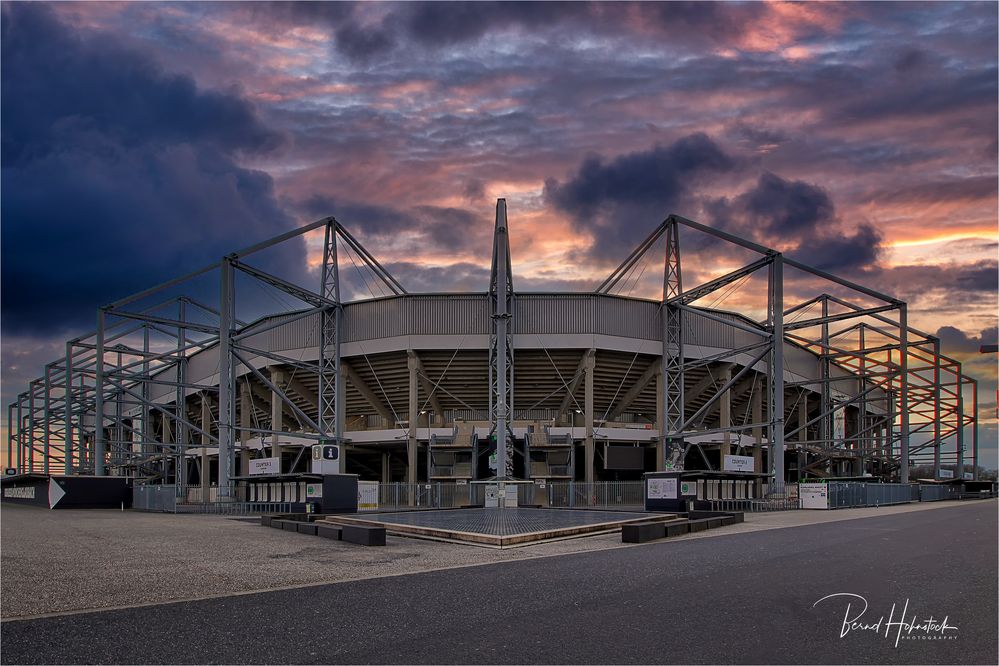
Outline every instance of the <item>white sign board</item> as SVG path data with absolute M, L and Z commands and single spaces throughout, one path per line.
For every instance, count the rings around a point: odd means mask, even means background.
M 686 481 L 680 483 L 680 494 L 684 496 L 692 496 L 697 494 L 697 487 L 696 482 L 692 481 Z
M 276 457 L 252 459 L 249 462 L 249 475 L 259 475 L 280 474 L 280 459 Z
M 964 472 L 963 475 L 963 479 L 966 480 L 973 480 L 973 473 L 969 472 Z
M 323 483 L 306 483 L 306 498 L 308 502 L 315 499 L 321 499 L 323 496 Z
M 941 469 L 939 473 L 939 478 L 954 478 L 954 472 L 950 470 Z
M 650 478 L 648 481 L 648 499 L 677 499 L 677 478 Z
M 339 474 L 341 471 L 340 446 L 333 444 L 317 444 L 312 447 L 312 458 L 310 470 L 312 474 Z
M 377 510 L 379 502 L 378 482 L 368 481 L 358 481 L 358 510 Z
M 840 443 L 844 441 L 846 436 L 845 432 L 846 428 L 846 415 L 844 409 L 840 407 L 834 412 L 833 427 L 833 438 L 836 443 Z
M 801 509 L 829 509 L 828 488 L 827 484 L 821 483 L 798 483 L 798 491 Z
M 754 460 L 752 456 L 725 455 L 723 461 L 723 470 L 727 471 L 744 472 L 754 472 Z

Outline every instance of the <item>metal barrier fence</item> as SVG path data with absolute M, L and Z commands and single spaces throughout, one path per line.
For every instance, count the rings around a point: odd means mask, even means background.
M 485 488 L 480 484 L 460 484 L 436 482 L 415 484 L 399 483 L 380 483 L 378 487 L 378 511 L 390 511 L 414 508 L 430 508 L 443 509 L 458 508 L 469 505 L 481 505 L 484 501 Z
M 571 481 L 547 483 L 545 490 L 536 485 L 530 487 L 535 494 L 546 491 L 547 506 L 563 508 L 613 508 L 644 509 L 645 499 L 645 487 L 643 481 L 610 482 L 602 482 L 588 483 Z M 540 502 L 523 502 L 537 504 Z
M 958 498 L 960 494 L 960 489 L 949 485 L 941 485 L 919 484 L 919 501 L 923 502 L 949 500 Z
M 251 515 L 267 513 L 292 513 L 292 504 L 283 502 L 263 502 L 218 501 L 205 503 L 178 504 L 174 513 L 190 513 L 224 515 Z
M 136 485 L 133 489 L 133 498 L 132 509 L 144 511 L 175 512 L 177 504 L 176 485 L 162 485 Z
M 828 487 L 828 505 L 830 509 L 836 508 L 859 507 L 874 507 L 920 501 L 920 489 L 917 485 L 903 484 L 841 482 L 829 482 Z
M 795 497 L 773 497 L 775 498 L 740 500 L 710 500 L 710 511 L 735 511 L 755 513 L 795 510 L 800 508 L 799 498 Z

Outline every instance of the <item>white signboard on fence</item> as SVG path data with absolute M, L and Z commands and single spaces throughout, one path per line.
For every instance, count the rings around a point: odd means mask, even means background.
M 677 478 L 650 478 L 648 481 L 648 499 L 677 499 Z
M 954 478 L 954 472 L 950 470 L 941 469 L 939 472 L 939 478 L 945 478 L 950 479 Z
M 973 480 L 973 473 L 969 472 L 964 472 L 963 475 L 963 479 L 966 480 Z
M 358 510 L 377 510 L 379 501 L 379 490 L 378 492 L 379 483 L 371 481 L 358 481 Z
M 828 485 L 823 483 L 798 483 L 798 493 L 800 501 L 800 505 L 802 509 L 829 509 Z
M 280 459 L 276 457 L 264 458 L 251 459 L 249 462 L 249 475 L 259 475 L 280 474 Z
M 754 472 L 754 460 L 752 456 L 725 455 L 723 461 L 723 468 L 725 471 L 746 472 Z

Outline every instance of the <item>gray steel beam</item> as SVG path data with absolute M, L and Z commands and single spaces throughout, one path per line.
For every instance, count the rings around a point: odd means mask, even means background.
M 491 431 L 495 433 L 497 445 L 497 477 L 502 478 L 512 478 L 512 451 L 508 451 L 512 446 L 509 418 L 513 408 L 513 358 L 512 339 L 509 333 L 509 324 L 513 314 L 513 289 L 506 203 L 506 199 L 498 199 L 496 207 L 496 217 L 493 241 L 493 252 L 490 285 L 491 315 L 493 322 L 490 349 L 490 419 Z
M 234 260 L 227 257 L 222 260 L 220 268 L 219 376 L 218 397 L 219 404 L 218 431 L 219 448 L 218 469 L 218 497 L 223 501 L 236 495 L 230 481 L 234 475 L 235 429 L 234 419 L 236 391 L 235 372 L 231 336 L 235 323 L 235 305 Z
M 341 334 L 342 314 L 336 238 L 337 223 L 334 219 L 325 226 L 324 233 L 323 259 L 320 290 L 324 301 L 333 306 L 323 310 L 320 315 L 320 338 L 318 402 L 318 432 L 339 443 L 342 439 L 344 397 L 342 388 L 341 363 Z
M 686 426 L 684 419 L 684 391 L 685 357 L 683 333 L 684 323 L 684 310 L 671 302 L 684 296 L 682 280 L 682 265 L 678 225 L 671 215 L 666 224 L 666 257 L 664 267 L 664 286 L 661 311 L 662 329 L 661 375 L 664 383 L 662 394 L 664 420 L 661 424 L 661 439 L 664 443 L 664 456 L 668 457 L 667 469 L 683 469 L 685 450 L 674 438 L 681 437 Z
M 95 475 L 100 476 L 106 475 L 105 468 L 105 451 L 106 443 L 104 429 L 104 340 L 106 311 L 102 308 L 98 310 L 97 322 L 95 368 L 95 429 L 94 452 L 94 467 Z
M 908 483 L 909 469 L 909 445 L 910 441 L 909 422 L 910 418 L 909 407 L 908 340 L 909 331 L 907 323 L 907 307 L 905 303 L 897 302 L 899 310 L 899 322 L 898 322 L 900 342 L 899 346 L 900 356 L 899 368 L 900 378 L 899 398 L 900 402 L 899 408 L 901 421 L 900 426 L 900 460 L 899 477 L 901 483 Z
M 772 336 L 772 347 L 770 356 L 768 384 L 770 390 L 769 413 L 770 428 L 769 439 L 771 466 L 773 472 L 772 487 L 773 493 L 784 494 L 784 408 L 783 309 L 783 257 L 778 253 L 772 256 L 768 279 L 769 284 L 768 295 L 769 314 L 768 321 Z

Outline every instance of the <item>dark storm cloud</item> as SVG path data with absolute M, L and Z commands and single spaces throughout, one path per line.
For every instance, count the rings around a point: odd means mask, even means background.
M 489 267 L 464 262 L 445 266 L 429 266 L 408 262 L 393 262 L 386 266 L 387 270 L 400 281 L 407 290 L 412 293 L 447 292 L 486 292 L 489 286 Z
M 660 146 L 648 151 L 624 155 L 608 162 L 598 156 L 587 157 L 573 178 L 564 183 L 551 179 L 545 183 L 545 196 L 556 207 L 568 213 L 590 218 L 600 213 L 603 209 L 626 203 L 661 206 L 680 197 L 689 187 L 690 179 L 704 172 L 724 172 L 732 169 L 736 162 L 705 134 L 698 133 L 683 138 L 668 146 Z
M 875 228 L 867 224 L 860 224 L 853 233 L 848 234 L 837 231 L 823 233 L 804 237 L 797 247 L 787 253 L 790 257 L 817 268 L 835 273 L 847 274 L 856 269 L 875 265 L 883 253 L 883 235 Z
M 593 6 L 589 3 L 565 2 L 543 2 L 422 2 L 406 3 L 400 6 L 401 23 L 412 40 L 425 45 L 445 45 L 477 39 L 492 30 L 503 29 L 514 25 L 537 29 L 563 20 L 588 14 Z
M 95 307 L 214 261 L 228 251 L 283 231 L 292 223 L 275 201 L 269 175 L 237 166 L 235 155 L 267 151 L 282 139 L 259 121 L 251 105 L 235 94 L 200 90 L 190 77 L 167 74 L 142 54 L 121 48 L 110 35 L 77 36 L 56 20 L 48 7 L 40 4 L 8 3 L 2 9 L 3 249 L 2 287 L 4 330 L 34 332 L 91 325 Z M 303 244 L 293 243 L 271 258 L 296 276 L 304 272 Z
M 724 197 L 706 203 L 705 208 L 711 221 L 717 226 L 767 245 L 780 247 L 790 256 L 814 267 L 835 272 L 844 272 L 874 266 L 882 254 L 883 234 L 870 224 L 860 223 L 852 231 L 844 230 L 837 219 L 834 202 L 825 190 L 808 182 L 787 179 L 765 171 L 752 188 L 730 200 Z
M 390 239 L 402 233 L 417 233 L 421 238 L 425 250 L 444 249 L 454 251 L 468 249 L 489 250 L 488 239 L 491 230 L 483 221 L 482 216 L 461 208 L 422 205 L 405 210 L 400 210 L 390 207 L 336 199 L 332 197 L 317 195 L 302 203 L 299 208 L 315 218 L 332 215 L 350 231 L 364 238 Z
M 999 328 L 993 327 L 982 330 L 977 336 L 967 333 L 953 326 L 943 326 L 938 329 L 935 335 L 941 340 L 941 348 L 944 354 L 963 353 L 979 353 L 981 345 L 997 344 L 999 340 Z
M 797 237 L 802 234 L 814 232 L 816 228 L 831 221 L 834 214 L 834 206 L 828 194 L 821 188 L 805 182 L 786 180 L 769 172 L 761 175 L 755 187 L 735 199 L 734 206 L 748 222 L 765 233 L 780 238 L 789 235 Z
M 938 265 L 902 265 L 873 268 L 861 276 L 861 281 L 874 286 L 879 290 L 911 303 L 921 301 L 935 294 L 943 293 L 950 305 L 963 303 L 979 305 L 994 298 L 999 286 L 999 261 L 977 261 L 973 262 Z
M 557 209 L 571 216 L 578 227 L 594 236 L 593 254 L 602 257 L 619 255 L 637 242 L 648 227 L 675 209 L 700 176 L 728 172 L 735 168 L 736 162 L 706 135 L 698 133 L 680 139 L 667 146 L 658 146 L 650 150 L 626 154 L 609 161 L 596 155 L 586 158 L 574 176 L 563 183 L 553 179 L 546 179 L 544 190 L 545 200 Z

